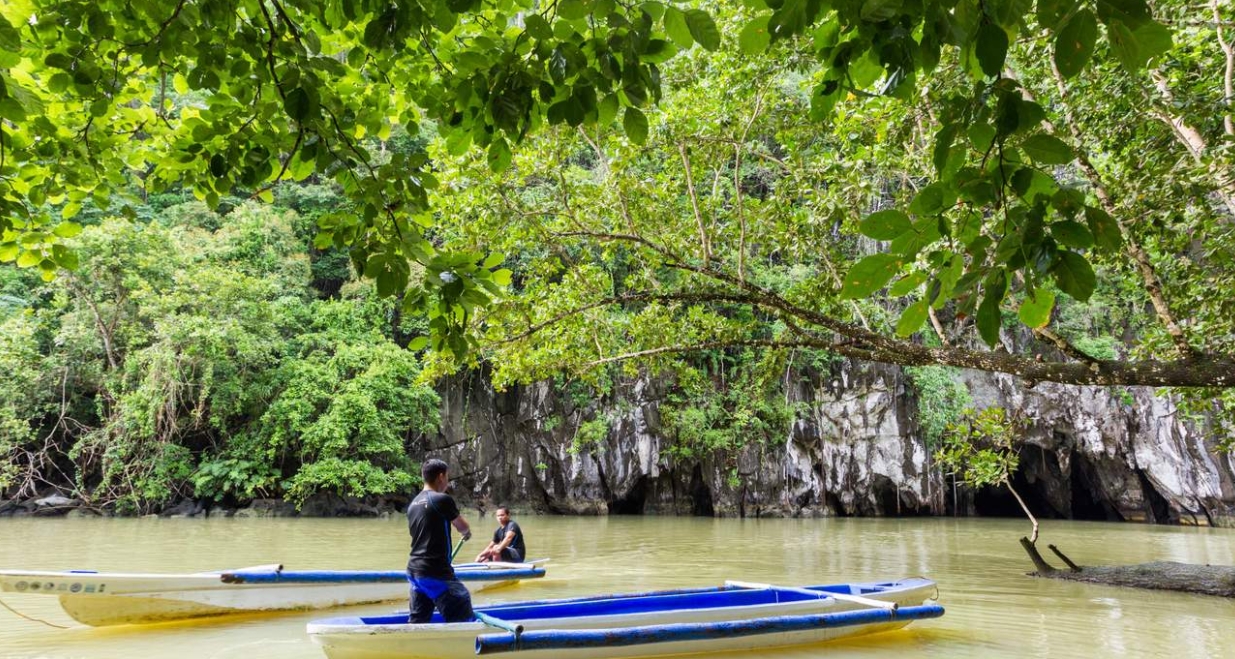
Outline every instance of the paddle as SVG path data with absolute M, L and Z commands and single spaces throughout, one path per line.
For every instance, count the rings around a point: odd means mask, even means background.
M 848 594 L 789 587 L 778 586 L 770 584 L 735 581 L 726 581 L 724 585 L 738 588 L 760 590 L 776 590 L 809 595 L 821 599 L 830 598 L 841 601 L 845 601 L 888 610 L 895 611 L 899 608 L 899 603 L 880 600 Z
M 455 558 L 461 549 L 463 545 L 467 540 L 467 538 L 463 537 L 455 548 L 450 558 L 450 562 L 453 564 Z

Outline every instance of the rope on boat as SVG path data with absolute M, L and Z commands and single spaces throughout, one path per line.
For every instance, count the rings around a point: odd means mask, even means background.
M 62 629 L 69 629 L 69 626 L 61 625 L 26 615 L 13 608 L 1 599 L 0 600 L 0 606 L 1 606 L 19 617 L 32 622 L 40 623 L 53 628 Z

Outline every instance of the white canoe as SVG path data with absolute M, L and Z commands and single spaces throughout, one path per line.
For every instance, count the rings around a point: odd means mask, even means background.
M 942 606 L 924 603 L 937 592 L 933 581 L 917 578 L 881 583 L 861 583 L 792 588 L 734 582 L 721 587 L 491 605 L 475 609 L 486 622 L 443 623 L 435 613 L 434 623 L 406 624 L 401 616 L 351 617 L 315 621 L 306 630 L 330 659 L 463 659 L 480 654 L 516 652 L 521 659 L 607 659 L 754 650 L 808 644 L 898 629 L 917 619 L 942 616 Z
M 312 609 L 400 600 L 406 601 L 410 592 L 405 571 L 285 571 L 278 565 L 189 574 L 102 573 L 90 571 L 0 571 L 0 592 L 57 596 L 64 611 L 77 622 L 93 626 L 139 624 L 241 613 Z M 545 559 L 528 563 L 474 563 L 455 565 L 458 578 L 474 592 L 512 584 L 520 580 L 543 577 Z

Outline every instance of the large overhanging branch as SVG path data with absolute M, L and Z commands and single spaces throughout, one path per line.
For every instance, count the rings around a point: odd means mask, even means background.
M 797 348 L 821 349 L 841 356 L 868 361 L 906 366 L 940 365 L 1007 374 L 1019 377 L 1031 386 L 1041 382 L 1052 382 L 1069 385 L 1180 387 L 1235 387 L 1235 359 L 1223 357 L 1163 361 L 1149 360 L 1133 362 L 1102 360 L 1090 363 L 1041 361 L 1037 359 L 1005 353 L 954 348 L 932 348 L 910 344 L 902 351 L 863 347 L 851 344 L 796 337 L 784 340 L 742 339 L 660 347 L 607 357 L 590 362 L 589 367 L 665 354 L 684 353 L 734 347 L 756 347 L 786 349 Z
M 597 359 L 588 365 L 593 366 L 660 355 L 731 347 L 812 348 L 855 359 L 906 366 L 941 365 L 1014 375 L 1032 386 L 1040 382 L 1108 386 L 1235 387 L 1235 356 L 1194 354 L 1174 361 L 1143 360 L 1139 361 L 1099 360 L 1081 352 L 1064 349 L 1064 354 L 1078 361 L 1048 361 L 1038 357 L 949 346 L 929 347 L 906 340 L 894 339 L 793 303 L 775 292 L 715 269 L 682 262 L 670 250 L 639 235 L 578 231 L 557 236 L 628 242 L 649 248 L 667 260 L 661 265 L 706 277 L 716 283 L 740 290 L 630 294 L 604 299 L 559 314 L 511 338 L 523 340 L 544 329 L 585 311 L 612 304 L 647 302 L 747 304 L 769 310 L 785 319 L 796 319 L 836 335 L 835 339 L 798 329 L 789 337 L 778 339 L 737 339 L 657 347 Z M 1049 332 L 1056 345 L 1064 340 Z

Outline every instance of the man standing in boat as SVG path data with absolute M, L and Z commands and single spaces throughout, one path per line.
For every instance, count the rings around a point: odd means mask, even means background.
M 465 622 L 474 619 L 469 590 L 456 578 L 451 564 L 452 550 L 450 526 L 454 526 L 462 535 L 462 542 L 471 538 L 470 526 L 461 515 L 454 499 L 446 493 L 449 484 L 448 465 L 439 459 L 428 459 L 421 468 L 425 487 L 408 505 L 407 514 L 411 543 L 408 570 L 411 586 L 409 623 L 429 623 L 435 606 L 446 622 Z
M 503 561 L 515 563 L 521 563 L 527 557 L 523 534 L 517 522 L 511 519 L 509 508 L 504 503 L 496 509 L 495 516 L 499 526 L 494 533 L 493 539 L 489 544 L 476 558 L 476 562 Z

